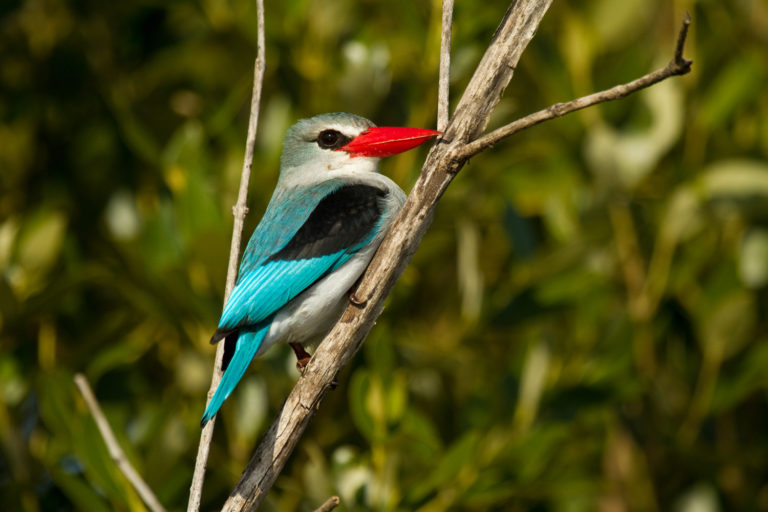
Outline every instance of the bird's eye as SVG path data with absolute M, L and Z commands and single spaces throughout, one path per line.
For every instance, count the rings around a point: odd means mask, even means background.
M 329 129 L 328 130 L 324 130 L 319 133 L 317 140 L 319 147 L 326 149 L 335 149 L 339 147 L 344 144 L 338 144 L 346 138 L 339 132 L 335 130 Z

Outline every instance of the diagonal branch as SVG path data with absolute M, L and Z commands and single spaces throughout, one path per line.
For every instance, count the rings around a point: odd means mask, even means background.
M 147 506 L 153 512 L 165 512 L 165 509 L 151 489 L 142 478 L 127 458 L 119 444 L 84 374 L 79 373 L 74 376 L 74 381 L 85 401 L 113 460 L 119 469 L 128 480 Z
M 254 75 L 245 153 L 237 202 L 233 209 L 234 222 L 224 299 L 225 304 L 235 284 L 241 244 L 244 220 L 248 210 L 246 203 L 251 169 L 253 161 L 259 110 L 265 66 L 264 5 L 263 0 L 256 0 L 257 10 L 257 55 L 254 67 Z M 187 512 L 195 512 L 199 511 L 205 473 L 216 417 L 214 416 L 202 429 L 190 491 Z M 211 382 L 206 403 L 209 402 L 221 379 L 221 365 L 224 349 L 224 343 L 220 343 L 217 348 Z

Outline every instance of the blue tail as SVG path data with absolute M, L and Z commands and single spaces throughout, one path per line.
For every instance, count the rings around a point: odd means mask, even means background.
M 201 420 L 201 427 L 203 427 L 217 412 L 223 403 L 229 396 L 239 382 L 256 353 L 260 347 L 271 323 L 267 323 L 255 331 L 241 331 L 238 337 L 234 353 L 214 394 L 205 411 Z

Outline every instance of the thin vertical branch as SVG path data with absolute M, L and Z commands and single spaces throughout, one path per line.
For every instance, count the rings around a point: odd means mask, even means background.
M 119 469 L 128 480 L 152 512 L 165 512 L 165 509 L 153 492 L 132 465 L 121 448 L 84 374 L 79 373 L 74 376 L 74 381 L 83 397 L 106 445 L 111 457 Z
M 437 119 L 437 130 L 444 131 L 448 124 L 450 115 L 449 108 L 450 66 L 451 31 L 452 33 L 452 19 L 454 7 L 454 0 L 443 0 L 442 7 L 442 19 L 441 42 L 439 72 Z
M 253 160 L 258 121 L 259 110 L 265 66 L 264 5 L 263 0 L 256 0 L 257 10 L 257 55 L 254 67 L 254 75 L 245 153 L 237 202 L 233 209 L 234 222 L 224 299 L 225 304 L 235 284 L 241 244 L 244 220 L 248 210 L 246 203 L 251 169 Z M 191 486 L 187 512 L 195 512 L 199 511 L 205 473 L 216 417 L 214 416 L 202 430 Z M 210 401 L 221 379 L 221 364 L 223 356 L 224 343 L 220 343 L 217 348 L 211 383 L 208 393 L 206 404 Z

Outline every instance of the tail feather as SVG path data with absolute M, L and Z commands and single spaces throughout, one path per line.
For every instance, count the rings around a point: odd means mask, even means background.
M 218 328 L 211 337 L 210 344 L 217 344 L 220 340 L 225 338 L 237 332 L 239 328 Z
M 219 384 L 204 413 L 200 423 L 202 428 L 215 415 L 223 403 L 230 395 L 244 374 L 251 361 L 261 346 L 270 324 L 268 323 L 255 331 L 240 331 L 233 354 Z

